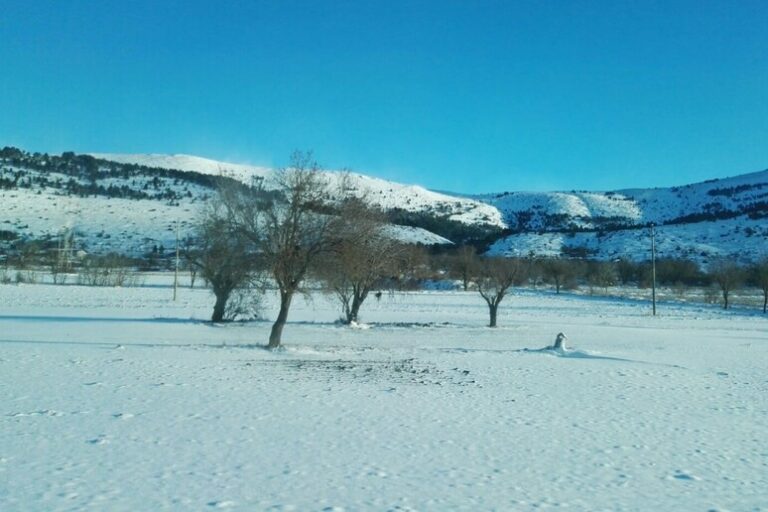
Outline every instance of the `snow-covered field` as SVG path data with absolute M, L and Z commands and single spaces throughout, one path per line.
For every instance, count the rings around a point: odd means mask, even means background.
M 296 303 L 284 335 L 285 351 L 269 352 L 253 345 L 266 342 L 270 322 L 215 326 L 204 323 L 213 304 L 207 291 L 182 289 L 175 303 L 166 279 L 151 278 L 144 287 L 119 289 L 44 285 L 0 285 L 0 511 L 117 510 L 440 510 L 768 510 L 768 318 L 747 309 L 724 312 L 713 306 L 660 304 L 659 316 L 651 318 L 648 303 L 533 292 L 515 294 L 503 302 L 497 330 L 486 328 L 487 312 L 477 293 L 433 292 L 386 295 L 363 306 L 364 329 L 336 326 L 337 307 L 322 296 Z M 563 355 L 533 350 L 551 343 L 559 331 L 567 332 L 572 350 Z M 274 317 L 274 304 L 267 304 L 265 317 Z

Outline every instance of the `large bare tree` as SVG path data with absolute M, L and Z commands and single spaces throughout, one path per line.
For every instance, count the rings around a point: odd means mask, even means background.
M 523 277 L 523 266 L 519 260 L 515 259 L 496 257 L 483 258 L 475 281 L 478 291 L 489 307 L 490 322 L 488 327 L 497 327 L 498 307 L 513 285 L 522 281 Z
M 294 295 L 301 291 L 304 281 L 313 265 L 336 241 L 334 234 L 338 217 L 330 214 L 331 188 L 327 178 L 310 152 L 297 152 L 291 155 L 289 166 L 277 170 L 267 186 L 259 182 L 247 190 L 234 191 L 225 198 L 231 223 L 246 237 L 255 243 L 265 267 L 275 282 L 279 293 L 279 311 L 270 333 L 268 348 L 273 349 L 281 346 L 282 334 Z
M 312 265 L 329 248 L 333 238 L 335 217 L 318 211 L 329 198 L 329 184 L 310 153 L 297 152 L 292 155 L 290 167 L 279 170 L 274 180 L 285 196 L 279 201 L 271 201 L 265 211 L 265 235 L 262 249 L 280 294 L 280 309 L 271 330 L 268 347 L 274 349 L 281 345 L 282 333 L 294 295 L 299 291 Z

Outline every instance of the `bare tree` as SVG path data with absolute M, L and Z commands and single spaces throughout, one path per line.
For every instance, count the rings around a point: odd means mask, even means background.
M 195 245 L 195 241 L 191 236 L 186 236 L 181 242 L 181 253 L 184 257 L 183 264 L 183 268 L 189 272 L 189 287 L 194 289 L 197 279 L 197 275 L 200 269 L 197 265 L 193 265 L 191 261 L 189 261 L 189 255 L 193 254 L 197 249 Z M 215 200 L 221 201 L 220 195 Z
M 712 279 L 717 285 L 721 291 L 723 302 L 723 308 L 728 310 L 730 293 L 742 285 L 744 277 L 742 269 L 734 262 L 726 260 L 717 260 L 710 268 L 709 273 Z
M 533 251 L 529 251 L 529 253 L 525 259 L 525 266 L 524 270 L 526 278 L 532 287 L 536 289 L 539 284 L 543 282 L 543 275 L 542 260 Z
M 621 284 L 625 286 L 634 281 L 637 280 L 638 270 L 639 266 L 630 260 L 622 256 L 616 263 L 616 274 Z
M 328 198 L 329 186 L 311 154 L 296 152 L 291 156 L 291 167 L 278 172 L 275 180 L 285 195 L 284 201 L 273 201 L 266 210 L 266 236 L 262 248 L 280 293 L 280 310 L 271 330 L 268 347 L 274 349 L 280 346 L 282 333 L 294 294 L 299 290 L 311 266 L 329 247 L 333 231 L 333 216 L 317 212 L 319 208 Z
M 516 259 L 494 257 L 482 259 L 479 272 L 475 280 L 479 293 L 488 305 L 490 318 L 489 327 L 497 327 L 498 307 L 512 286 L 523 279 L 523 265 Z
M 195 241 L 188 244 L 183 251 L 193 275 L 198 273 L 211 288 L 216 298 L 211 319 L 212 322 L 220 322 L 233 319 L 226 316 L 228 302 L 234 291 L 248 286 L 257 267 L 254 245 L 238 229 L 229 222 L 228 212 L 220 197 L 210 200 L 202 211 L 196 227 Z
M 302 285 L 312 266 L 335 242 L 333 234 L 337 217 L 329 214 L 330 190 L 329 183 L 310 152 L 296 152 L 291 155 L 289 166 L 276 171 L 269 189 L 259 182 L 248 189 L 231 190 L 225 197 L 230 221 L 241 234 L 256 244 L 265 266 L 278 288 L 280 308 L 270 333 L 268 348 L 272 349 L 279 348 L 292 301 L 296 293 L 302 291 Z
M 419 287 L 421 282 L 432 274 L 430 253 L 423 245 L 414 245 L 410 244 L 402 247 L 397 256 L 397 276 L 398 286 L 402 289 L 414 289 Z
M 318 275 L 332 293 L 336 295 L 341 302 L 344 322 L 348 324 L 358 321 L 360 308 L 372 290 L 384 280 L 396 274 L 398 259 L 404 251 L 404 246 L 392 237 L 384 223 L 382 216 L 366 208 L 361 201 L 354 199 L 342 208 L 341 215 L 339 241 L 318 266 Z
M 756 284 L 763 292 L 763 313 L 766 313 L 768 309 L 768 258 L 764 258 L 753 267 L 753 278 Z
M 555 286 L 556 292 L 558 295 L 560 292 L 562 287 L 573 278 L 573 274 L 572 263 L 566 260 L 555 258 L 551 258 L 543 261 L 542 266 L 544 278 Z
M 56 246 L 49 248 L 46 257 L 46 263 L 49 269 L 54 284 L 62 284 L 66 282 L 67 274 L 73 270 L 72 266 L 73 254 L 73 235 L 71 231 L 64 229 L 57 238 Z
M 587 265 L 587 281 L 590 288 L 590 294 L 592 294 L 594 287 L 598 287 L 603 288 L 605 294 L 607 292 L 609 287 L 615 285 L 617 280 L 615 271 L 612 262 L 594 261 L 590 261 Z
M 23 241 L 17 245 L 18 250 L 17 253 L 17 268 L 23 270 L 31 269 L 34 264 L 37 263 L 41 249 L 40 243 L 36 241 Z
M 462 245 L 454 253 L 449 256 L 449 268 L 452 276 L 461 279 L 464 291 L 468 290 L 469 283 L 477 272 L 480 264 L 475 247 L 466 245 Z
M 110 253 L 103 256 L 90 255 L 83 260 L 77 277 L 78 283 L 90 286 L 108 286 L 119 287 L 133 285 L 137 284 L 139 275 L 133 272 L 132 263 L 128 258 L 116 253 Z

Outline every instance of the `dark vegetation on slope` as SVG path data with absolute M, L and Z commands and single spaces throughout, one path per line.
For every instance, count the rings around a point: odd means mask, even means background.
M 505 231 L 496 226 L 485 224 L 468 224 L 451 219 L 446 215 L 439 215 L 432 212 L 417 212 L 409 211 L 399 208 L 393 208 L 386 213 L 387 219 L 392 224 L 422 228 L 441 236 L 457 244 L 466 244 L 475 246 L 482 249 L 486 249 L 495 241 L 504 235 Z
M 92 196 L 101 196 L 113 198 L 162 200 L 172 202 L 195 196 L 191 184 L 213 192 L 222 181 L 235 181 L 230 178 L 164 168 L 154 168 L 133 164 L 123 164 L 95 158 L 91 156 L 66 152 L 59 156 L 42 153 L 31 153 L 12 147 L 5 147 L 0 152 L 0 189 L 37 189 L 48 188 L 59 190 L 63 194 L 83 197 Z
M 222 184 L 241 186 L 237 181 L 230 178 L 180 170 L 150 167 L 134 164 L 123 164 L 71 152 L 54 155 L 42 153 L 30 153 L 14 147 L 6 147 L 0 150 L 0 189 L 54 189 L 65 195 L 84 197 L 99 196 L 114 198 L 159 200 L 174 204 L 185 198 L 194 198 L 201 195 L 200 191 L 194 191 L 190 185 L 203 188 L 201 199 L 206 199 Z M 489 225 L 472 225 L 449 219 L 447 215 L 434 212 L 411 212 L 398 207 L 385 213 L 387 218 L 393 224 L 422 228 L 444 237 L 456 243 L 470 243 L 486 248 L 502 234 L 502 229 Z M 330 214 L 334 213 L 334 208 L 326 205 L 317 205 L 316 209 Z

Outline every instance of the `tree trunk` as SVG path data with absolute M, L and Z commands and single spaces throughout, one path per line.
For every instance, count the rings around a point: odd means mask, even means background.
M 354 306 L 347 311 L 346 318 L 346 324 L 348 325 L 352 323 L 353 322 L 357 322 L 357 314 L 358 314 Z
M 349 308 L 349 312 L 347 314 L 347 323 L 350 324 L 353 322 L 357 322 L 357 315 L 360 311 L 360 302 L 357 298 L 356 294 L 352 301 L 352 307 Z
M 281 292 L 280 303 L 280 309 L 277 318 L 274 323 L 271 330 L 268 347 L 270 349 L 275 349 L 280 347 L 283 328 L 287 320 L 289 310 L 292 298 L 293 292 Z
M 489 326 L 490 327 L 497 327 L 497 316 L 498 304 L 489 304 L 490 321 Z
M 764 315 L 767 311 L 768 309 L 768 290 L 764 290 L 764 298 L 763 311 Z
M 216 299 L 211 320 L 213 322 L 222 322 L 224 318 L 225 308 L 229 297 L 229 293 L 220 293 L 216 295 Z
M 362 294 L 358 295 L 356 294 L 353 298 L 352 304 L 347 319 L 349 323 L 358 321 L 359 311 L 360 308 L 365 299 L 366 294 Z
M 729 292 L 725 290 L 723 290 L 723 296 L 724 306 L 723 306 L 725 310 L 727 310 L 729 306 Z

